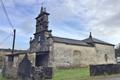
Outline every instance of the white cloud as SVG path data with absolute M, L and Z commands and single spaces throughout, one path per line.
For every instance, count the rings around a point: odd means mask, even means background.
M 77 16 L 76 20 L 77 19 L 83 20 L 81 21 L 84 25 L 84 27 L 88 28 L 88 30 L 93 32 L 94 36 L 98 38 L 103 38 L 104 40 L 108 40 L 110 42 L 114 43 L 118 43 L 119 38 L 120 22 L 120 4 L 119 6 L 120 0 L 91 0 L 93 1 L 89 0 L 64 0 L 62 5 L 54 7 L 53 6 L 54 10 L 55 11 L 51 11 L 52 15 L 57 15 L 53 17 L 57 18 L 55 20 L 61 21 L 72 19 L 72 17 Z M 117 41 L 109 40 L 107 38 L 111 39 L 111 38 L 115 39 L 114 38 L 118 39 Z
M 50 14 L 50 29 L 52 29 L 54 35 L 61 36 L 62 38 L 61 34 L 64 34 L 63 37 L 68 37 L 79 39 L 86 38 L 90 31 L 92 31 L 93 35 L 98 38 L 113 43 L 119 43 L 120 25 L 120 4 L 119 6 L 120 0 L 46 0 L 46 3 L 43 4 L 48 7 L 47 8 L 47 9 Z M 23 43 L 21 42 L 28 44 L 27 42 L 30 36 L 32 36 L 32 35 L 35 30 L 35 18 L 38 13 L 39 15 L 41 0 L 23 0 L 25 1 L 19 0 L 3 0 L 7 9 L 13 24 L 14 24 L 17 29 L 17 33 L 19 38 L 24 38 L 22 42 L 18 41 L 18 42 Z M 10 33 L 9 28 L 7 25 L 2 25 L 4 24 L 0 25 L 0 30 L 8 34 Z M 6 18 L 4 17 L 6 16 L 2 17 L 3 13 L 0 13 L 0 18 Z M 22 49 L 22 46 L 16 46 L 19 48 L 21 47 Z M 81 34 L 86 34 L 86 36 L 85 36 Z M 2 27 L 4 26 L 5 28 Z M 83 26 L 83 30 L 82 28 Z
M 39 3 L 39 1 L 37 0 L 23 0 L 25 1 L 19 0 L 13 0 L 14 2 L 15 3 L 21 5 L 33 5 L 37 3 Z
M 15 7 L 14 4 L 13 0 L 2 0 L 5 7 L 10 8 L 14 8 Z

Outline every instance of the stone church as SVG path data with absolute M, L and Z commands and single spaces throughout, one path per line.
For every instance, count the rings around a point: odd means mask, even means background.
M 67 68 L 86 67 L 90 65 L 103 64 L 116 64 L 115 53 L 114 45 L 103 41 L 98 39 L 94 38 L 90 32 L 90 34 L 88 38 L 81 40 L 77 40 L 59 37 L 53 36 L 52 34 L 52 30 L 48 30 L 49 24 L 48 18 L 50 14 L 47 12 L 45 8 L 41 7 L 41 9 L 40 13 L 36 19 L 36 31 L 34 34 L 34 39 L 30 38 L 30 46 L 29 50 L 25 51 L 24 53 L 22 52 L 11 54 L 10 53 L 6 55 L 5 55 L 3 71 L 1 72 L 6 76 L 10 76 L 16 78 L 20 77 L 23 78 L 27 74 L 27 76 L 26 77 L 30 80 L 31 70 L 32 72 L 33 78 L 35 78 L 34 80 L 39 80 L 40 75 L 38 72 L 38 70 L 41 74 L 41 70 L 44 70 L 44 77 L 47 79 L 52 79 L 53 71 L 53 67 L 56 68 Z M 38 75 L 37 78 L 38 79 L 36 79 L 36 75 Z M 28 74 L 26 73 L 29 73 L 29 76 Z M 36 73 L 35 75 L 33 74 Z
M 38 53 L 39 55 L 34 56 L 33 60 L 32 61 L 34 64 L 39 66 L 40 65 L 53 65 L 55 67 L 61 67 L 59 68 L 66 67 L 82 67 L 87 66 L 91 64 L 115 64 L 116 62 L 115 56 L 115 52 L 114 45 L 110 43 L 105 42 L 101 40 L 94 38 L 90 32 L 90 34 L 88 38 L 81 40 L 77 40 L 65 38 L 53 36 L 51 32 L 53 31 L 49 30 L 48 31 L 49 24 L 48 26 L 49 20 L 48 22 L 49 14 L 45 8 L 41 7 L 41 9 L 40 13 L 36 19 L 36 30 L 33 40 L 31 37 L 30 44 L 30 52 L 34 54 L 34 53 Z M 48 45 L 49 47 L 50 54 L 45 54 L 47 50 L 48 50 Z M 40 53 L 40 51 L 44 51 L 45 53 L 43 54 Z M 43 48 L 41 50 L 41 46 L 45 48 Z M 48 64 L 44 64 L 47 63 L 49 63 Z M 37 63 L 36 61 L 37 59 Z

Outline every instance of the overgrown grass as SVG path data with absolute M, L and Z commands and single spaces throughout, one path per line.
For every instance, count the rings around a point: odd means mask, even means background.
M 7 80 L 5 77 L 4 79 L 0 73 L 0 75 L 0 80 Z
M 53 80 L 90 80 L 89 72 L 89 68 L 79 68 L 75 69 L 60 69 L 55 71 L 54 78 Z

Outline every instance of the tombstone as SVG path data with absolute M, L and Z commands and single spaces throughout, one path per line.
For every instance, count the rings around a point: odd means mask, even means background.
M 31 80 L 31 73 L 32 65 L 29 59 L 28 60 L 28 55 L 26 54 L 22 61 L 20 63 L 18 67 L 18 76 L 19 80 Z

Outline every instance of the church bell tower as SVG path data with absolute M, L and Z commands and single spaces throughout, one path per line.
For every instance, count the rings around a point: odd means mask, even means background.
M 36 19 L 36 31 L 34 35 L 34 38 L 37 39 L 38 43 L 39 45 L 40 43 L 40 47 L 39 50 L 42 51 L 49 51 L 49 50 L 48 47 L 49 49 L 48 45 L 49 41 L 48 40 L 49 36 L 50 38 L 51 32 L 52 31 L 48 30 L 48 22 L 49 24 L 48 19 L 49 14 L 50 13 L 46 12 L 46 8 L 42 7 L 41 6 L 41 10 L 40 13 Z
M 34 36 L 34 38 L 32 41 L 30 38 L 30 48 L 31 52 L 37 53 L 36 54 L 36 58 L 35 65 L 38 66 L 48 66 L 49 64 L 49 66 L 53 63 L 51 62 L 52 60 L 52 44 L 53 42 L 52 37 L 51 30 L 48 30 L 48 25 L 49 21 L 48 20 L 48 16 L 50 15 L 46 10 L 46 8 L 42 7 L 41 8 L 40 13 L 36 18 L 36 28 Z
M 35 37 L 37 37 L 37 33 L 38 34 L 44 31 L 48 31 L 48 22 L 49 24 L 48 19 L 49 13 L 46 12 L 46 8 L 41 7 L 41 10 L 39 15 L 38 16 L 37 18 L 36 16 L 36 30 Z

